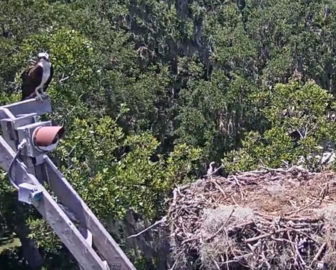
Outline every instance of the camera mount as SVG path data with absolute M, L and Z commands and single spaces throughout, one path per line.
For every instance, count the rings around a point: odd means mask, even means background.
M 40 121 L 40 115 L 51 112 L 50 98 L 46 96 L 42 101 L 38 99 L 30 99 L 0 107 L 0 167 L 7 172 L 11 183 L 18 191 L 18 200 L 31 205 L 35 207 L 75 258 L 81 269 L 88 270 L 135 270 L 134 266 L 100 222 L 47 155 L 51 151 L 55 149 L 64 132 L 63 126 L 53 126 L 51 121 Z M 48 190 L 44 187 L 48 185 Z M 48 191 L 52 192 L 53 197 Z

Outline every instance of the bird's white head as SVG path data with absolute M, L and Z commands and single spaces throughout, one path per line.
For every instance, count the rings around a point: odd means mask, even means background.
M 41 52 L 39 53 L 38 54 L 38 58 L 40 59 L 44 59 L 48 61 L 49 61 L 49 54 L 45 52 Z

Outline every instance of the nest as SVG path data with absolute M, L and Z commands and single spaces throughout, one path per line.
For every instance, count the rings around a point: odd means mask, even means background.
M 168 217 L 169 223 L 172 265 L 170 269 L 308 269 L 336 269 L 336 178 L 333 172 L 312 173 L 298 167 L 293 167 L 288 169 L 264 169 L 231 175 L 227 178 L 219 177 L 209 177 L 201 179 L 190 185 L 175 189 Z

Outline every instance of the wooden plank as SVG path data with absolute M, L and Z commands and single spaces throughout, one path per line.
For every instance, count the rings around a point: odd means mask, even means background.
M 61 240 L 70 251 L 76 259 L 79 264 L 83 269 L 90 270 L 106 270 L 105 265 L 101 259 L 93 249 L 87 242 L 79 231 L 76 227 L 58 205 L 52 198 L 46 190 L 44 190 L 42 200 L 38 206 L 37 209 L 42 215 L 52 228 L 55 233 L 59 236 Z
M 57 197 L 60 202 L 67 207 L 74 213 L 76 217 L 85 227 L 91 231 L 93 238 L 93 242 L 98 251 L 108 263 L 111 269 L 120 270 L 136 270 L 125 254 L 104 227 L 93 213 L 68 182 L 53 163 L 48 156 L 44 156 L 45 164 L 48 177 L 48 182 L 51 189 Z
M 76 227 L 59 206 L 53 199 L 48 192 L 33 175 L 27 173 L 24 166 L 20 161 L 15 166 L 15 181 L 17 185 L 24 182 L 33 184 L 39 187 L 43 194 L 42 198 L 39 204 L 36 208 L 76 259 L 82 268 L 86 270 L 106 270 L 106 266 L 101 259 L 93 249 L 86 241 Z M 0 135 L 0 167 L 6 171 L 8 170 L 11 162 L 15 155 L 14 151 L 9 146 L 4 139 Z

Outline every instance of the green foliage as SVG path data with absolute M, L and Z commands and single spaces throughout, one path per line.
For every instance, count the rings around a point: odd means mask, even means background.
M 234 73 L 227 75 L 221 71 L 214 71 L 210 81 L 205 80 L 189 83 L 188 88 L 181 91 L 181 99 L 183 99 L 183 105 L 177 118 L 180 122 L 179 128 L 177 133 L 181 141 L 191 145 L 202 146 L 204 155 L 209 160 L 219 160 L 224 152 L 231 149 L 236 146 L 243 128 L 247 126 L 249 122 L 257 119 L 259 112 L 255 112 L 248 106 L 253 106 L 257 105 L 257 100 L 253 100 L 253 95 L 256 90 L 244 77 Z
M 48 90 L 53 103 L 53 113 L 47 117 L 65 126 L 66 136 L 53 155 L 54 160 L 94 212 L 105 222 L 121 220 L 131 208 L 146 222 L 165 214 L 167 201 L 174 186 L 189 182 L 203 174 L 209 162 L 222 160 L 227 172 L 255 169 L 259 164 L 274 167 L 302 162 L 315 171 L 321 168 L 318 156 L 325 151 L 334 151 L 335 125 L 331 116 L 335 110 L 334 97 L 336 87 L 335 50 L 336 2 L 330 1 L 249 0 L 241 12 L 234 1 L 204 0 L 193 1 L 95 0 L 70 1 L 60 0 L 0 0 L 0 105 L 20 100 L 20 74 L 40 50 L 48 50 L 55 70 L 54 78 Z M 68 260 L 43 222 L 37 220 L 36 212 L 31 209 L 17 219 L 13 219 L 13 212 L 23 210 L 16 205 L 13 191 L 6 180 L 0 183 L 0 229 L 6 232 L 13 224 L 29 223 L 32 235 L 48 258 L 59 258 L 63 262 Z M 133 250 L 132 254 L 142 262 L 159 261 Z M 157 268 L 144 263 L 143 268 Z M 117 236 L 123 241 L 124 237 L 120 232 Z M 300 135 L 294 141 L 293 134 Z M 47 265 L 54 265 L 51 259 Z M 13 258 L 19 253 L 12 252 Z
M 49 253 L 56 252 L 62 247 L 62 244 L 58 238 L 50 229 L 46 222 L 40 219 L 32 218 L 33 217 L 28 217 L 27 222 L 31 232 L 28 236 L 29 238 L 34 239 L 37 246 L 38 247 L 44 250 Z
M 194 162 L 199 159 L 199 150 L 182 145 L 178 145 L 166 161 L 163 157 L 156 157 L 155 151 L 160 143 L 148 132 L 138 135 L 125 135 L 120 127 L 109 116 L 99 119 L 75 120 L 67 136 L 58 148 L 58 155 L 67 179 L 71 179 L 71 183 L 96 214 L 102 218 L 122 218 L 128 209 L 132 208 L 138 213 L 150 218 L 157 217 L 164 208 L 164 199 L 169 193 L 173 185 L 182 183 L 192 170 Z
M 257 165 L 262 164 L 272 167 L 278 167 L 288 163 L 295 164 L 299 162 L 300 157 L 306 165 L 312 169 L 319 169 L 319 157 L 330 147 L 330 143 L 335 140 L 335 131 L 336 123 L 327 117 L 327 106 L 334 107 L 333 96 L 312 82 L 308 82 L 304 84 L 294 81 L 288 84 L 278 84 L 269 94 L 269 104 L 262 110 L 270 124 L 270 128 L 261 135 L 254 133 L 247 134 L 241 149 L 232 151 L 226 155 L 223 161 L 227 171 L 234 171 L 254 169 Z M 298 134 L 299 138 L 290 138 L 293 133 Z

